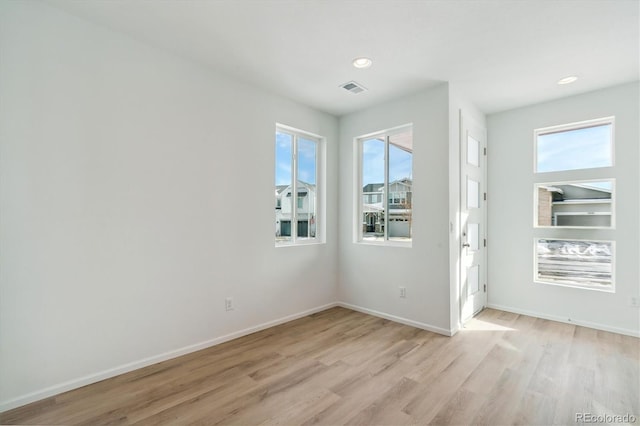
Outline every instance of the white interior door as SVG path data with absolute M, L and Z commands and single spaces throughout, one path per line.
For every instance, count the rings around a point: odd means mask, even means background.
M 487 298 L 486 287 L 487 266 L 486 254 L 486 130 L 465 117 L 461 112 L 460 116 L 461 130 L 460 151 L 461 167 L 460 192 L 461 196 L 460 235 L 461 248 L 460 246 L 461 318 L 462 322 L 466 321 L 485 307 Z

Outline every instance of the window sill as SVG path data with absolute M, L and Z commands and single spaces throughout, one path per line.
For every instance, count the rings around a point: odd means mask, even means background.
M 534 225 L 534 229 L 542 229 L 546 230 L 559 229 L 569 229 L 590 230 L 616 230 L 615 226 L 538 226 Z
M 302 241 L 290 242 L 276 242 L 275 245 L 276 248 L 287 247 L 308 246 L 315 245 L 322 245 L 327 243 L 324 241 L 319 240 L 315 239 L 315 240 Z
M 353 242 L 358 245 L 382 246 L 389 247 L 412 248 L 412 241 L 374 241 L 361 240 Z
M 615 286 L 612 282 L 611 286 L 598 286 L 584 285 L 577 283 L 563 282 L 559 282 L 543 281 L 538 279 L 534 279 L 534 283 L 546 285 L 565 287 L 580 289 L 596 291 L 608 293 L 615 293 Z

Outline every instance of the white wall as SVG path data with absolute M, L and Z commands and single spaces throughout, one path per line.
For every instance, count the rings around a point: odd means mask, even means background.
M 640 114 L 639 84 L 637 82 L 488 116 L 489 145 L 489 273 L 489 304 L 496 308 L 575 323 L 633 335 L 640 335 L 640 311 L 630 306 L 630 298 L 640 295 L 640 278 L 637 265 L 640 258 L 639 245 L 639 210 L 638 167 L 640 131 L 638 118 Z M 533 283 L 533 238 L 540 236 L 575 238 L 575 232 L 568 230 L 533 230 L 533 129 L 598 118 L 615 115 L 615 168 L 598 171 L 594 178 L 616 177 L 616 230 L 584 230 L 584 239 L 614 239 L 616 243 L 616 293 L 610 293 Z M 550 174 L 549 181 L 557 180 Z
M 0 411 L 150 363 L 207 346 L 252 330 L 342 301 L 347 306 L 447 334 L 457 330 L 459 298 L 457 276 L 459 189 L 459 110 L 483 126 L 486 118 L 452 86 L 445 84 L 339 119 L 316 111 L 234 81 L 205 68 L 37 2 L 0 2 L 0 321 Z M 638 335 L 638 310 L 629 307 L 629 297 L 639 297 L 638 242 L 640 238 L 638 91 L 637 83 L 498 114 L 489 117 L 489 304 L 495 307 Z M 616 170 L 611 176 L 618 178 L 617 230 L 592 232 L 593 239 L 609 231 L 617 239 L 617 292 L 613 294 L 533 284 L 532 271 L 532 132 L 534 128 L 610 115 L 616 115 Z M 353 244 L 353 143 L 356 136 L 412 122 L 414 126 L 414 237 L 412 249 Z M 274 248 L 273 168 L 275 121 L 327 137 L 327 244 Z M 233 295 L 237 309 L 224 312 L 224 297 Z M 399 285 L 407 288 L 407 299 L 399 298 Z
M 341 117 L 339 157 L 340 164 L 339 213 L 339 300 L 348 306 L 375 313 L 443 333 L 450 333 L 449 304 L 449 216 L 448 121 L 448 84 L 440 84 L 434 88 L 362 111 Z M 413 122 L 414 163 L 413 168 L 413 248 L 368 245 L 353 242 L 353 216 L 354 196 L 354 137 L 402 125 Z M 406 286 L 407 298 L 399 298 L 399 286 Z
M 461 251 L 460 208 L 461 210 L 460 187 L 460 137 L 461 125 L 460 118 L 461 112 L 465 120 L 475 123 L 478 127 L 486 129 L 486 117 L 455 85 L 450 83 L 449 88 L 449 202 L 450 250 L 449 254 L 450 294 L 450 329 L 454 334 L 460 327 L 461 291 L 460 278 L 460 265 L 459 261 Z
M 200 66 L 36 2 L 0 2 L 0 324 L 0 411 L 73 387 L 219 341 L 227 336 L 336 301 L 337 263 L 336 228 L 337 120 L 333 117 L 230 80 Z M 274 248 L 274 134 L 276 121 L 325 136 L 328 141 L 328 244 L 293 248 Z M 224 297 L 234 296 L 236 311 L 224 312 Z

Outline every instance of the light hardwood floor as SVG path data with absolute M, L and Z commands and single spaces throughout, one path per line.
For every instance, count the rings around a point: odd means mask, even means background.
M 341 308 L 334 308 L 213 347 L 65 393 L 0 414 L 0 424 L 64 424 L 68 425 L 145 424 L 337 425 L 470 424 L 575 424 L 576 413 L 623 415 L 632 413 L 640 421 L 640 339 L 493 310 L 486 310 L 467 324 L 466 328 L 451 338 Z

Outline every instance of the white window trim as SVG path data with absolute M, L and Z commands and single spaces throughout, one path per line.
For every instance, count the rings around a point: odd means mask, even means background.
M 616 178 L 604 178 L 602 179 L 596 179 L 574 180 L 547 182 L 538 182 L 534 184 L 533 226 L 537 229 L 570 229 L 593 230 L 616 230 Z M 542 226 L 538 225 L 539 221 L 538 214 L 538 206 L 539 202 L 538 193 L 538 187 L 543 186 L 551 186 L 571 184 L 576 184 L 594 182 L 602 182 L 605 181 L 610 181 L 612 185 L 611 210 L 611 226 L 606 227 L 576 226 Z M 561 213 L 558 215 L 574 214 L 572 213 Z M 572 202 L 572 204 L 581 204 L 577 200 L 576 202 Z M 604 212 L 594 213 L 601 216 Z
M 362 175 L 362 144 L 365 140 L 377 137 L 385 137 L 385 155 L 384 188 L 382 198 L 382 202 L 386 202 L 388 198 L 389 190 L 388 164 L 387 166 L 389 155 L 389 137 L 413 128 L 413 122 L 366 134 L 355 137 L 353 147 L 354 169 L 354 175 L 353 180 L 356 186 L 354 189 L 353 210 L 353 240 L 354 244 L 391 247 L 412 248 L 413 238 L 413 234 L 410 241 L 388 240 L 388 226 L 385 226 L 384 236 L 384 240 L 367 240 L 363 239 L 362 226 L 362 219 L 363 215 L 362 206 L 363 188 Z M 388 222 L 388 215 L 385 215 L 385 221 Z
M 586 239 L 563 237 L 534 237 L 533 242 L 533 279 L 534 283 L 548 285 L 565 287 L 583 289 L 608 293 L 615 293 L 616 279 L 616 243 L 612 240 Z M 607 243 L 611 243 L 611 266 L 612 270 L 611 275 L 611 286 L 606 288 L 593 285 L 577 283 L 561 283 L 549 281 L 545 281 L 538 278 L 537 244 L 540 239 L 551 240 L 578 241 L 586 241 Z
M 534 143 L 533 168 L 534 174 L 556 174 L 573 173 L 581 171 L 590 170 L 608 169 L 615 166 L 615 116 L 605 117 L 577 122 L 534 129 L 534 133 L 533 137 Z M 552 171 L 540 172 L 537 170 L 538 162 L 538 136 L 553 133 L 560 133 L 564 131 L 577 130 L 585 128 L 594 127 L 607 124 L 611 124 L 610 132 L 611 144 L 611 165 L 602 167 Z
M 533 248 L 533 281 L 540 284 L 598 291 L 608 293 L 615 293 L 616 250 L 615 252 L 616 190 L 615 167 L 616 163 L 615 152 L 615 116 L 600 118 L 534 129 L 533 134 L 533 178 L 534 184 L 533 229 L 534 233 Z M 612 219 L 610 227 L 542 226 L 538 226 L 538 199 L 537 186 L 543 184 L 575 183 L 603 181 L 612 181 Z M 537 243 L 538 239 L 577 241 L 610 242 L 612 253 L 612 283 L 610 287 L 603 288 L 596 285 L 586 285 L 579 283 L 562 283 L 540 280 L 538 276 Z M 611 165 L 599 167 L 576 169 L 538 172 L 538 136 L 548 134 L 599 126 L 610 124 L 610 145 Z M 607 239 L 584 238 L 593 232 Z M 545 235 L 540 235 L 540 230 L 544 230 Z
M 276 127 L 275 131 L 285 133 L 292 135 L 292 207 L 291 230 L 291 240 L 287 241 L 275 241 L 275 248 L 322 244 L 326 244 L 326 231 L 325 227 L 326 209 L 326 138 L 322 136 L 290 126 L 276 122 Z M 298 137 L 303 137 L 312 140 L 316 142 L 316 215 L 315 219 L 316 229 L 316 235 L 312 238 L 298 239 L 297 232 L 297 143 Z M 274 178 L 271 182 L 276 182 Z

